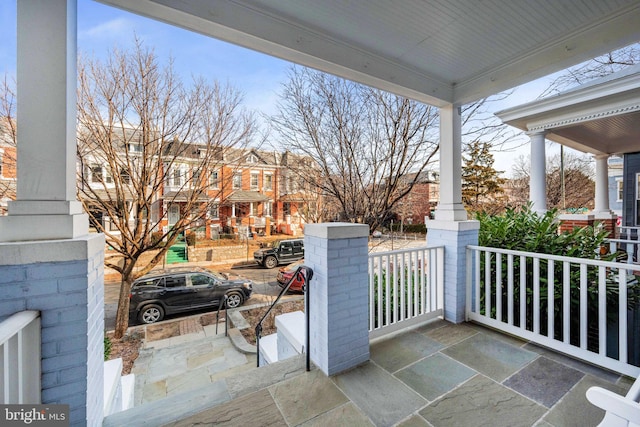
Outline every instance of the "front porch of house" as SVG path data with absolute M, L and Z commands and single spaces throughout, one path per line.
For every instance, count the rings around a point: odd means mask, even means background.
M 585 391 L 595 385 L 623 395 L 631 384 L 630 379 L 524 341 L 472 323 L 453 324 L 442 320 L 434 320 L 420 327 L 385 339 L 375 340 L 371 342 L 371 360 L 353 370 L 327 377 L 317 367 L 305 373 L 303 356 L 297 357 L 214 381 L 209 385 L 138 406 L 128 411 L 112 415 L 105 419 L 104 426 L 149 425 L 189 426 L 194 425 L 262 425 L 285 426 L 303 425 L 420 426 L 568 426 L 585 427 L 597 425 L 605 414 L 586 400 Z

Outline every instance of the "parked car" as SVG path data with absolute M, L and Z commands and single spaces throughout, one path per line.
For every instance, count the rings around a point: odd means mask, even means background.
M 280 287 L 284 288 L 287 284 L 292 278 L 297 269 L 304 264 L 304 259 L 302 259 L 286 266 L 280 268 L 276 278 L 278 283 Z M 301 292 L 304 284 L 304 280 L 300 277 L 296 276 L 290 286 L 289 291 L 297 292 Z
M 231 309 L 242 305 L 251 295 L 253 288 L 252 282 L 243 278 L 237 278 L 231 279 L 225 274 L 202 268 L 176 268 L 154 271 L 134 281 L 130 294 L 130 318 L 136 318 L 141 323 L 150 324 L 160 321 L 167 315 L 176 313 L 196 310 L 209 307 L 219 306 L 223 300 L 225 295 L 227 296 L 226 306 Z
M 273 242 L 272 246 L 270 247 L 260 249 L 254 252 L 254 260 L 260 265 L 267 268 L 274 268 L 281 264 L 288 264 L 299 260 L 304 257 L 304 244 L 303 239 L 287 239 Z

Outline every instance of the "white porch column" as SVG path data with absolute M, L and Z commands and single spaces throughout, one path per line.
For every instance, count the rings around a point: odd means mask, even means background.
M 74 426 L 101 426 L 103 419 L 104 309 L 104 260 L 105 240 L 103 234 L 88 233 L 88 219 L 76 197 L 76 30 L 77 8 L 76 0 L 17 0 L 17 102 L 18 108 L 17 201 L 9 203 L 9 215 L 0 220 L 0 318 L 25 310 L 39 311 L 41 319 L 41 345 L 39 355 L 42 375 L 40 395 L 42 404 L 69 404 L 69 425 Z
M 479 221 L 467 221 L 467 214 L 462 203 L 461 189 L 462 155 L 460 107 L 456 105 L 449 105 L 440 109 L 440 200 L 435 213 L 435 219 L 427 222 L 427 240 L 429 246 L 441 246 L 445 247 L 444 278 L 444 303 L 445 319 L 455 323 L 465 321 L 466 293 L 466 246 L 478 244 Z
M 528 134 L 530 138 L 531 150 L 530 192 L 530 200 L 533 205 L 533 210 L 537 212 L 543 213 L 547 211 L 546 196 L 546 166 L 545 143 L 545 130 L 529 132 Z
M 231 217 L 234 218 L 236 217 L 236 207 L 235 203 L 232 203 L 232 213 Z
M 461 138 L 461 111 L 459 106 L 451 104 L 440 109 L 440 200 L 437 208 L 435 212 L 435 219 L 449 221 L 462 221 L 467 219 L 467 213 L 462 203 L 461 186 L 461 182 L 462 158 L 461 153 L 462 149 Z
M 17 160 L 17 200 L 8 204 L 8 216 L 0 219 L 0 241 L 11 241 L 73 238 L 88 235 L 88 219 L 76 197 L 76 26 L 76 0 L 35 0 L 31 1 L 18 1 L 17 14 L 17 125 L 18 129 Z
M 594 213 L 601 214 L 610 214 L 609 204 L 608 181 L 608 166 L 607 161 L 609 156 L 605 154 L 594 156 L 596 165 L 595 172 L 596 172 L 595 187 L 595 194 Z

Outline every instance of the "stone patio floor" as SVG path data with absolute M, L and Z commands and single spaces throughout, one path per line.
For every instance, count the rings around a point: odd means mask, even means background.
M 624 395 L 632 380 L 473 324 L 453 325 L 442 320 L 371 345 L 371 361 L 347 372 L 329 378 L 316 368 L 305 373 L 302 356 L 262 368 L 249 369 L 249 364 L 255 361 L 255 356 L 235 356 L 216 360 L 218 368 L 227 363 L 232 375 L 223 377 L 206 365 L 223 351 L 212 342 L 206 344 L 196 341 L 176 346 L 172 357 L 164 357 L 164 370 L 179 366 L 192 367 L 174 379 L 175 388 L 172 392 L 164 385 L 165 398 L 148 402 L 105 419 L 105 426 L 139 425 L 203 426 L 441 426 L 499 426 L 581 427 L 596 426 L 605 414 L 586 400 L 585 392 L 595 384 Z M 219 346 L 228 339 L 217 338 Z

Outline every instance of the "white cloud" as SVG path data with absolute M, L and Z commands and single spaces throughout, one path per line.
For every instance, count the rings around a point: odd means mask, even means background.
M 124 36 L 130 38 L 134 28 L 131 21 L 123 17 L 119 17 L 89 28 L 85 30 L 79 31 L 78 36 L 80 38 L 85 38 L 93 40 L 91 41 L 102 40 L 109 40 L 118 39 Z

